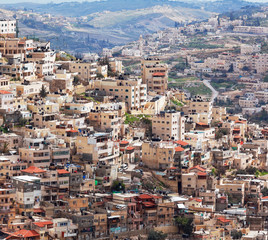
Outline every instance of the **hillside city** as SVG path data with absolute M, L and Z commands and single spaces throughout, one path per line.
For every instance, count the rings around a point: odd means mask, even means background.
M 86 52 L 76 55 L 62 49 L 53 49 L 50 42 L 26 36 L 18 27 L 19 21 L 14 18 L 1 18 L 0 23 L 0 239 L 45 240 L 85 240 L 94 239 L 151 240 L 178 239 L 217 239 L 268 240 L 268 7 L 263 6 L 258 8 L 245 8 L 230 13 L 213 15 L 207 20 L 188 23 L 176 22 L 173 27 L 142 36 L 138 40 L 119 46 L 103 48 L 101 53 Z

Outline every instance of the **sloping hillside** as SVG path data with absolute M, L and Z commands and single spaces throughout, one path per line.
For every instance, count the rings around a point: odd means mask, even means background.
M 88 15 L 89 23 L 91 25 L 98 28 L 103 28 L 112 27 L 118 25 L 136 23 L 138 24 L 144 20 L 144 19 L 153 20 L 158 19 L 163 17 L 170 20 L 174 24 L 175 21 L 180 22 L 188 21 L 201 20 L 208 18 L 213 13 L 202 10 L 178 7 L 173 8 L 170 6 L 167 5 L 163 6 L 155 6 L 151 8 L 132 10 L 121 11 L 113 12 L 107 12 L 95 13 Z M 163 21 L 163 24 L 170 24 Z M 154 24 L 152 20 L 151 24 Z M 149 23 L 145 24 L 148 25 Z

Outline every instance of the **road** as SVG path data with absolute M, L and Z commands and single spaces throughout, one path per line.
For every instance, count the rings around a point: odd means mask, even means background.
M 217 97 L 219 93 L 220 92 L 216 91 L 212 86 L 211 87 L 210 80 L 203 80 L 204 85 L 211 89 L 212 93 L 211 100 L 213 103 L 216 97 L 217 99 Z

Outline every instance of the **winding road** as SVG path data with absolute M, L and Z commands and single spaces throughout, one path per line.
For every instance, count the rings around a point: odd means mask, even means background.
M 210 80 L 203 80 L 204 85 L 210 89 L 211 89 L 212 93 L 211 100 L 213 103 L 216 97 L 217 99 L 217 97 L 219 94 L 218 90 L 217 92 L 212 86 L 211 87 Z

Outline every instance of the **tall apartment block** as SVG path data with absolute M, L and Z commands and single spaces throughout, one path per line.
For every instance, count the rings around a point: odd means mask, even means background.
M 161 63 L 158 57 L 150 57 L 145 59 L 144 58 L 141 62 L 141 66 L 142 78 L 144 84 L 147 84 L 147 87 L 148 91 L 154 91 L 158 94 L 164 94 L 167 88 L 168 76 L 168 68 L 167 64 Z

